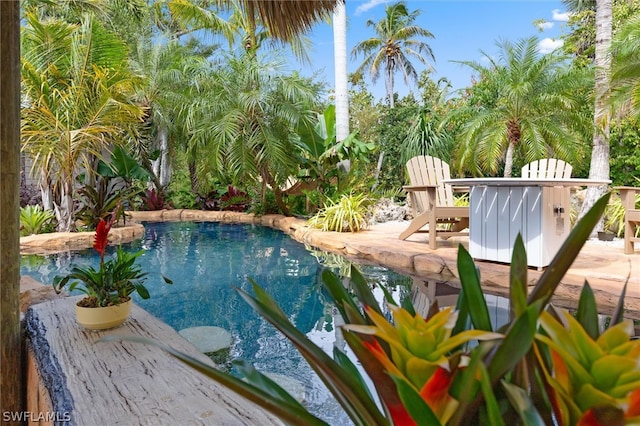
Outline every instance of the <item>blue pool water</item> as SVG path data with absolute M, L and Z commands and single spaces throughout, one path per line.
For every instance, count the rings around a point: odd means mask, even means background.
M 305 403 L 309 410 L 333 426 L 350 425 L 349 419 L 316 375 L 287 339 L 259 316 L 235 291 L 234 286 L 251 293 L 249 277 L 263 287 L 278 303 L 291 321 L 315 343 L 330 354 L 335 344 L 350 354 L 336 328 L 335 319 L 336 311 L 323 289 L 319 274 L 327 267 L 338 273 L 347 271 L 349 263 L 341 256 L 310 249 L 281 232 L 267 227 L 206 222 L 153 222 L 145 224 L 145 234 L 142 239 L 122 246 L 129 251 L 145 250 L 137 261 L 149 275 L 146 284 L 152 297 L 145 301 L 134 295 L 136 303 L 177 330 L 199 326 L 213 326 L 222 327 L 232 333 L 234 341 L 230 353 L 230 359 L 246 359 L 260 371 L 292 378 L 305 386 Z M 426 309 L 433 294 L 441 298 L 441 306 L 453 303 L 450 299 L 455 289 L 432 282 L 438 290 L 432 293 L 423 286 L 412 288 L 413 280 L 383 267 L 359 264 L 359 269 L 372 286 L 374 294 L 380 303 L 384 298 L 378 284 L 384 285 L 398 302 L 409 295 L 417 308 Z M 22 258 L 21 273 L 47 284 L 52 282 L 54 276 L 68 273 L 71 265 L 99 265 L 99 257 L 93 249 L 47 256 L 26 256 Z M 485 294 L 493 321 L 496 326 L 505 323 L 509 314 L 506 299 Z M 173 285 L 165 285 L 160 275 L 165 275 L 174 281 Z
M 347 417 L 305 361 L 281 334 L 259 316 L 235 291 L 235 286 L 251 293 L 250 278 L 266 289 L 277 301 L 292 322 L 319 346 L 330 353 L 336 341 L 335 311 L 322 289 L 320 275 L 324 267 L 330 266 L 337 272 L 340 265 L 347 264 L 341 257 L 311 250 L 279 231 L 267 227 L 206 222 L 145 223 L 145 236 L 140 240 L 123 246 L 130 251 L 145 250 L 139 261 L 144 271 L 150 272 L 146 284 L 152 297 L 145 301 L 134 295 L 136 303 L 177 330 L 198 326 L 218 326 L 230 331 L 234 338 L 230 357 L 248 360 L 260 371 L 288 376 L 304 384 L 306 404 L 310 410 L 332 425 L 350 424 Z M 37 256 L 22 257 L 21 273 L 50 284 L 55 276 L 67 273 L 71 264 L 92 264 L 97 267 L 99 259 L 94 249 L 43 257 Z M 382 283 L 389 289 L 397 300 L 409 294 L 412 280 L 382 267 L 361 265 L 360 269 L 371 284 Z M 174 285 L 163 284 L 161 274 L 173 279 Z M 375 294 L 382 300 L 381 291 L 375 290 Z

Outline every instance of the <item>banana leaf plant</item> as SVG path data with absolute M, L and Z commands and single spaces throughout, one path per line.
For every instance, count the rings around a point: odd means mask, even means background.
M 322 275 L 325 286 L 345 324 L 342 329 L 343 336 L 374 385 L 369 388 L 353 362 L 342 352 L 334 348 L 333 358 L 314 344 L 292 324 L 274 300 L 252 280 L 253 295 L 238 288 L 239 294 L 257 311 L 291 341 L 323 381 L 355 425 L 505 425 L 513 423 L 528 425 L 593 425 L 638 424 L 640 417 L 640 340 L 632 340 L 633 325 L 622 317 L 626 283 L 607 331 L 600 331 L 595 298 L 587 282 L 583 288 L 575 317 L 550 303 L 555 290 L 580 251 L 603 212 L 610 196 L 606 193 L 574 228 L 533 289 L 528 294 L 526 253 L 521 237 L 515 241 L 510 272 L 510 321 L 496 330 L 491 322 L 478 270 L 468 252 L 460 245 L 457 264 L 461 283 L 461 292 L 455 308 L 440 309 L 435 301 L 423 318 L 406 298 L 398 305 L 384 288 L 385 299 L 393 318 L 387 319 L 362 275 L 353 267 L 349 288 L 332 272 L 325 270 Z M 270 379 L 242 361 L 237 364 L 246 381 L 198 361 L 171 348 L 141 338 L 110 337 L 156 344 L 180 360 L 265 408 L 289 424 L 325 425 L 324 421 L 312 414 Z M 376 403 L 372 391 L 377 393 L 381 404 Z

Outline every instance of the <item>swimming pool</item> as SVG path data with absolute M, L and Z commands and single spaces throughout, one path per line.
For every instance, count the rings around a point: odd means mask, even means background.
M 146 249 L 138 261 L 144 270 L 150 272 L 146 285 L 152 297 L 145 301 L 134 295 L 135 302 L 177 330 L 199 326 L 218 326 L 230 331 L 234 340 L 230 353 L 231 358 L 242 358 L 252 363 L 260 371 L 287 376 L 305 385 L 305 403 L 311 411 L 333 425 L 351 424 L 349 420 L 319 379 L 285 337 L 259 316 L 235 291 L 236 286 L 250 292 L 249 277 L 261 285 L 276 299 L 291 321 L 315 343 L 330 354 L 336 341 L 335 310 L 322 289 L 320 274 L 326 266 L 335 270 L 348 263 L 339 256 L 308 249 L 282 232 L 267 227 L 209 222 L 145 222 L 145 236 L 140 240 L 122 246 L 129 250 Z M 98 265 L 98 257 L 93 249 L 42 257 L 24 256 L 20 272 L 44 283 L 51 283 L 54 276 L 67 273 L 72 263 Z M 413 280 L 385 268 L 362 264 L 360 269 L 371 284 L 384 284 L 397 300 L 409 294 Z M 160 273 L 172 279 L 175 283 L 169 286 L 163 283 Z
M 209 222 L 146 222 L 144 238 L 122 246 L 133 251 L 145 249 L 138 262 L 149 275 L 146 285 L 152 297 L 145 301 L 134 295 L 136 303 L 178 331 L 191 327 L 216 326 L 228 330 L 234 336 L 229 358 L 241 358 L 251 363 L 260 371 L 290 378 L 304 385 L 304 401 L 309 410 L 330 424 L 337 426 L 352 424 L 348 418 L 321 381 L 286 338 L 260 317 L 235 291 L 234 286 L 251 292 L 249 278 L 253 279 L 273 296 L 291 321 L 316 344 L 331 354 L 335 344 L 349 354 L 344 342 L 336 332 L 336 311 L 323 289 L 320 276 L 324 268 L 345 272 L 349 264 L 343 257 L 306 247 L 280 231 L 256 225 Z M 433 281 L 415 284 L 412 279 L 380 266 L 359 265 L 359 269 L 372 286 L 378 301 L 384 300 L 379 284 L 386 286 L 397 302 L 409 295 L 417 308 L 426 310 L 434 297 L 440 298 L 441 307 L 455 302 L 456 289 Z M 51 283 L 54 276 L 67 274 L 71 264 L 98 265 L 99 259 L 93 248 L 88 250 L 45 256 L 26 256 L 22 258 L 21 273 L 44 283 Z M 494 325 L 504 324 L 508 317 L 508 305 L 503 297 L 486 295 Z M 174 284 L 169 286 L 163 283 L 161 274 L 173 279 Z

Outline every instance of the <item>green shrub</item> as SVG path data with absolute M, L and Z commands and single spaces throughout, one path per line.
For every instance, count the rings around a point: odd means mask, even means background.
M 53 232 L 55 226 L 54 222 L 55 216 L 54 212 L 50 210 L 43 210 L 40 205 L 28 205 L 25 207 L 20 209 L 20 235 L 23 236 Z
M 349 232 L 357 232 L 366 227 L 369 213 L 369 208 L 372 204 L 372 199 L 364 194 L 343 194 L 336 204 L 328 198 L 329 204 L 322 209 L 314 216 L 308 220 L 307 224 L 311 227 L 321 229 L 324 231 Z

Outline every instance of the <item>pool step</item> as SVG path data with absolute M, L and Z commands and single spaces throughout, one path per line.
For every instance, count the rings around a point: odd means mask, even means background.
M 206 354 L 220 351 L 220 350 L 229 348 L 233 342 L 233 338 L 230 332 L 220 327 L 210 326 L 199 326 L 182 329 L 178 333 L 188 341 L 198 348 L 202 352 Z

